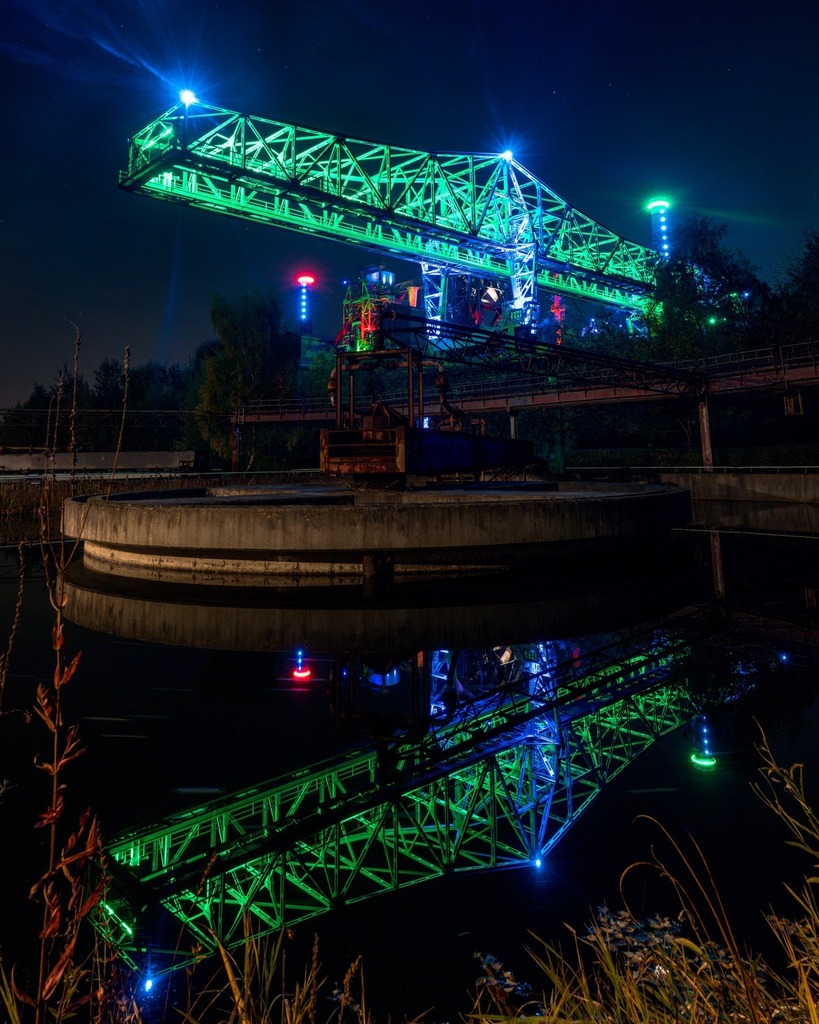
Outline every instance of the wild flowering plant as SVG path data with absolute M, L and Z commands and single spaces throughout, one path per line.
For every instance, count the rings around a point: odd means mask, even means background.
M 481 986 L 470 1018 L 481 1021 L 531 1020 L 551 1024 L 752 1024 L 819 1024 L 819 820 L 806 795 L 802 765 L 779 766 L 764 736 L 760 745 L 762 782 L 754 786 L 763 801 L 789 829 L 793 843 L 814 861 L 800 891 L 788 888 L 796 902 L 798 917 L 770 916 L 768 922 L 785 955 L 785 968 L 777 970 L 744 949 L 733 929 L 703 853 L 695 842 L 690 854 L 658 823 L 654 823 L 668 842 L 679 869 L 654 856 L 648 864 L 632 865 L 624 875 L 648 865 L 671 884 L 679 909 L 678 916 L 640 919 L 627 908 L 616 912 L 600 907 L 594 923 L 582 932 L 570 928 L 571 947 L 567 950 L 537 939 L 529 952 L 543 975 L 543 990 L 537 1001 L 511 1003 L 508 992 L 499 998 L 498 987 Z
M 55 664 L 52 681 L 38 683 L 33 711 L 46 730 L 47 750 L 35 757 L 34 766 L 48 778 L 48 795 L 46 804 L 36 817 L 35 827 L 47 833 L 47 862 L 42 874 L 31 887 L 29 896 L 42 904 L 42 923 L 39 935 L 39 953 L 33 983 L 24 984 L 14 969 L 8 973 L 0 966 L 0 997 L 13 1024 L 32 1019 L 37 1024 L 68 1019 L 92 999 L 88 970 L 78 965 L 78 942 L 81 926 L 101 900 L 103 881 L 91 884 L 92 871 L 100 856 L 100 843 L 96 819 L 88 810 L 82 811 L 75 825 L 66 827 L 64 819 L 67 789 L 66 770 L 85 752 L 76 724 L 67 724 L 64 717 L 64 689 L 75 676 L 80 660 L 79 652 L 67 659 L 61 606 L 58 601 L 52 635 Z

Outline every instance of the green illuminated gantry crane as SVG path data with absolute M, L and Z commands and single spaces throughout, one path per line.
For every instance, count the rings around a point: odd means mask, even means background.
M 452 311 L 464 289 L 494 286 L 504 296 L 510 319 L 525 325 L 538 318 L 538 289 L 636 310 L 652 287 L 659 253 L 625 239 L 579 212 L 513 159 L 512 154 L 431 153 L 349 137 L 197 103 L 180 103 L 137 132 L 131 139 L 127 169 L 120 174 L 120 186 L 128 191 L 352 244 L 369 251 L 421 263 L 426 313 L 427 319 L 458 321 Z

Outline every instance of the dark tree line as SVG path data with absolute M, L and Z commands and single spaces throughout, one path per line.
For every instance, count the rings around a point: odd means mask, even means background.
M 819 339 L 819 231 L 806 231 L 804 246 L 774 288 L 762 281 L 746 257 L 730 252 L 724 245 L 726 228 L 703 218 L 691 217 L 678 231 L 675 256 L 661 264 L 652 300 L 647 304 L 642 324 L 631 330 L 604 309 L 597 310 L 593 320 L 576 310 L 564 329 L 564 344 L 650 362 L 702 361 L 710 357 Z M 696 399 L 565 408 L 548 415 L 531 414 L 518 429 L 532 431 L 544 453 L 556 464 L 611 457 L 619 448 L 624 462 L 700 461 L 700 446 Z M 819 434 L 818 388 L 806 389 L 796 406 L 799 416 L 787 415 L 782 393 L 735 396 L 712 400 L 712 439 L 717 449 L 716 457 L 739 458 L 738 450 L 751 461 L 757 449 L 762 460 L 793 457 L 798 461 L 819 457 L 819 452 L 799 451 Z
M 284 328 L 280 303 L 274 295 L 255 291 L 229 298 L 214 297 L 211 310 L 215 339 L 202 343 L 186 365 L 150 362 L 126 367 L 120 359 L 106 358 L 88 379 L 65 368 L 51 385 L 36 384 L 28 398 L 6 414 L 0 430 L 0 443 L 10 447 L 68 447 L 72 438 L 77 446 L 97 450 L 114 448 L 120 439 L 127 450 L 203 449 L 229 466 L 235 441 L 230 421 L 234 410 L 252 401 L 299 395 L 324 395 L 334 358 L 331 350 L 317 354 L 307 368 L 299 367 L 300 339 Z M 700 360 L 708 356 L 819 338 L 819 231 L 807 231 L 804 246 L 775 288 L 760 280 L 748 260 L 724 247 L 726 228 L 694 216 L 678 231 L 676 255 L 659 267 L 656 289 L 641 321 L 625 326 L 622 317 L 568 303 L 562 343 L 629 358 L 653 361 Z M 677 401 L 581 408 L 522 416 L 520 426 L 549 456 L 574 448 L 614 447 L 651 449 L 698 446 L 695 404 Z M 273 425 L 242 430 L 240 467 L 262 469 L 317 463 L 318 431 L 308 426 Z M 804 433 L 806 418 L 813 423 L 817 415 L 808 401 L 800 426 L 784 419 L 779 399 L 735 400 L 722 428 L 724 444 L 749 444 L 761 435 L 770 443 L 788 444 Z M 506 432 L 504 417 L 489 417 L 491 429 Z M 462 379 L 483 371 L 460 368 L 457 375 Z M 374 393 L 390 382 L 371 380 Z
M 124 450 L 208 450 L 223 464 L 230 465 L 232 450 L 231 416 L 238 406 L 260 399 L 291 396 L 315 375 L 299 373 L 300 338 L 283 328 L 280 305 L 273 296 L 256 291 L 230 298 L 214 297 L 210 316 L 217 337 L 200 345 L 187 364 L 165 364 L 155 361 L 130 366 L 127 359 L 106 358 L 88 379 L 64 367 L 51 385 L 36 384 L 28 398 L 6 413 L 0 429 L 0 442 L 8 448 L 67 450 L 73 442 L 80 450 L 114 450 L 120 443 Z M 242 444 L 242 468 L 283 468 L 296 462 L 317 461 L 317 441 L 313 444 L 312 431 L 273 426 L 246 433 Z

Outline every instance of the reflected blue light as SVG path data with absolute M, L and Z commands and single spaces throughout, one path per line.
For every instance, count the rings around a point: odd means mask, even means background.
M 293 679 L 298 680 L 305 680 L 311 678 L 312 672 L 309 666 L 305 664 L 304 655 L 304 651 L 300 648 L 296 653 L 296 664 L 292 672 Z
M 705 715 L 700 715 L 696 722 L 695 729 L 694 750 L 691 756 L 692 763 L 699 768 L 709 769 L 715 767 L 716 759 L 711 749 L 709 735 L 709 728 Z

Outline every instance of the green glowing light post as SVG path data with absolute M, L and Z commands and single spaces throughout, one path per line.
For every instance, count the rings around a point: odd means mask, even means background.
M 705 715 L 700 715 L 695 724 L 695 749 L 691 756 L 691 762 L 697 767 L 703 769 L 711 769 L 715 767 L 717 762 L 711 750 L 709 728 Z
M 647 208 L 651 216 L 652 230 L 652 242 L 653 248 L 666 258 L 670 255 L 669 226 L 669 215 L 670 203 L 666 198 L 657 197 L 648 201 Z

